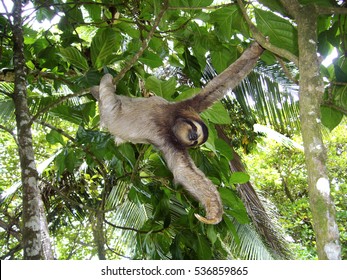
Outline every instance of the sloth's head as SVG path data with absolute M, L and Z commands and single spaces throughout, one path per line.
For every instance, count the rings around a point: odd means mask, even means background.
M 180 144 L 186 147 L 192 147 L 197 146 L 202 144 L 207 141 L 208 135 L 208 131 L 207 127 L 201 119 L 195 120 L 181 117 L 177 119 L 172 129 L 173 133 Z

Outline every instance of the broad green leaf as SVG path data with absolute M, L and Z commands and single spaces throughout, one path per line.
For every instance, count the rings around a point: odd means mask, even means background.
M 191 79 L 196 87 L 200 86 L 200 81 L 202 74 L 200 65 L 196 57 L 190 54 L 190 51 L 187 49 L 186 48 L 183 54 L 183 58 L 185 62 L 185 66 L 182 71 L 185 74 Z
M 141 58 L 138 60 L 145 64 L 151 67 L 152 68 L 156 68 L 162 65 L 163 65 L 163 63 L 162 59 L 158 55 L 154 53 L 149 51 L 145 51 L 145 52 Z
M 163 81 L 159 79 L 154 76 L 149 76 L 151 77 L 147 78 L 145 86 L 147 90 L 154 92 L 157 95 L 163 97 L 167 99 L 171 99 L 173 94 L 176 90 L 176 80 L 175 78 L 171 78 L 167 81 Z
M 199 88 L 191 88 L 189 89 L 184 91 L 175 98 L 175 102 L 176 101 L 184 100 L 190 98 L 195 95 L 199 93 L 202 90 Z
M 236 218 L 239 223 L 244 224 L 249 223 L 249 218 L 245 207 L 241 200 L 231 189 L 225 188 L 220 188 L 219 191 L 220 192 L 223 203 L 223 204 L 229 209 L 224 212 Z
M 322 124 L 327 127 L 331 131 L 340 123 L 343 117 L 343 114 L 340 112 L 332 108 L 325 106 L 321 106 L 321 116 Z
M 211 107 L 207 110 L 202 113 L 201 115 L 206 119 L 207 119 L 213 123 L 218 124 L 229 124 L 231 123 L 231 119 L 228 112 L 220 102 L 217 102 Z
M 338 105 L 337 106 L 341 107 L 347 110 L 347 85 L 345 86 L 335 86 L 332 92 L 332 94 L 334 97 L 334 103 Z
M 67 155 L 65 157 L 65 166 L 68 172 L 73 173 L 75 166 L 76 160 L 75 151 L 71 150 L 70 149 L 67 153 Z
M 236 4 L 232 6 L 223 8 L 215 11 L 211 13 L 210 21 L 216 25 L 216 33 L 219 38 L 223 41 L 229 41 L 232 37 L 234 33 L 239 32 L 243 34 L 248 34 L 248 27 L 243 18 L 240 9 Z
M 216 148 L 219 152 L 222 155 L 227 159 L 230 161 L 233 157 L 233 153 L 231 148 L 226 142 L 219 138 L 218 137 L 215 141 L 215 144 Z
M 99 5 L 89 4 L 85 4 L 84 7 L 88 12 L 89 16 L 94 20 L 92 21 L 100 21 L 101 19 L 101 7 L 103 6 Z
M 119 48 L 121 40 L 121 34 L 110 28 L 104 29 L 99 29 L 95 36 L 93 38 L 91 45 L 91 56 L 93 65 L 97 70 L 109 64 L 110 62 L 110 57 L 117 48 Z
M 208 241 L 205 236 L 198 234 L 197 235 L 197 239 L 194 245 L 196 246 L 196 250 L 199 259 L 203 259 L 207 260 L 211 259 L 212 255 L 211 247 Z
M 235 172 L 233 173 L 232 173 L 229 179 L 229 183 L 232 184 L 243 184 L 247 183 L 250 179 L 250 177 L 247 173 L 241 172 Z
M 207 236 L 213 245 L 215 243 L 217 239 L 217 235 L 215 226 L 211 225 L 208 225 L 207 228 Z
M 89 67 L 87 61 L 82 55 L 80 51 L 73 47 L 66 47 L 68 48 L 64 48 L 60 49 L 60 53 L 63 58 L 68 62 L 74 66 L 80 69 L 85 71 L 88 70 Z
M 213 0 L 187 0 L 189 1 L 181 0 L 171 0 L 173 1 L 169 1 L 170 6 L 175 7 L 206 7 L 212 4 L 213 2 Z
M 231 217 L 228 216 L 230 215 L 223 215 L 223 221 L 225 222 L 228 229 L 232 234 L 234 238 L 236 243 L 238 244 L 240 243 L 240 239 L 237 232 L 236 228 L 232 221 L 234 219 Z
M 212 63 L 213 66 L 217 72 L 217 73 L 221 73 L 224 70 L 233 62 L 237 59 L 237 50 L 236 48 L 230 49 L 224 47 L 217 50 L 211 51 L 211 55 Z
M 258 9 L 254 9 L 257 26 L 262 34 L 269 37 L 270 43 L 276 45 L 276 46 L 287 50 L 294 54 L 298 54 L 297 35 L 297 31 L 289 21 L 282 18 L 278 16 L 271 12 Z
M 128 143 L 121 144 L 118 148 L 119 151 L 122 155 L 128 162 L 132 167 L 134 167 L 136 160 L 135 154 L 132 145 Z
M 46 136 L 46 138 L 47 142 L 51 144 L 55 144 L 59 143 L 64 146 L 65 144 L 65 142 L 62 135 L 56 131 L 55 130 L 51 130 Z

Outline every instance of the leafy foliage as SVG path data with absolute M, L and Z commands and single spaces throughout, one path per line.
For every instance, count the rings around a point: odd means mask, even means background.
M 259 138 L 251 129 L 255 122 L 271 125 L 283 134 L 292 135 L 298 131 L 298 109 L 295 89 L 283 73 L 278 74 L 279 65 L 272 53 L 265 53 L 255 71 L 228 97 L 202 114 L 209 127 L 210 139 L 201 149 L 189 151 L 197 165 L 219 188 L 225 207 L 224 221 L 216 226 L 201 225 L 193 216 L 202 209 L 180 187 L 173 184 L 172 176 L 159 153 L 149 146 L 126 144 L 116 147 L 112 138 L 98 128 L 99 118 L 95 102 L 86 89 L 97 84 L 103 73 L 109 72 L 117 76 L 148 40 L 148 46 L 117 85 L 117 93 L 129 96 L 147 96 L 154 93 L 171 101 L 180 100 L 194 94 L 215 74 L 221 72 L 239 56 L 249 43 L 250 31 L 237 4 L 212 6 L 212 0 L 169 1 L 168 7 L 153 36 L 149 37 L 151 29 L 162 7 L 161 0 L 131 1 L 50 1 L 31 1 L 26 8 L 29 14 L 25 22 L 25 52 L 28 70 L 28 99 L 34 123 L 35 146 L 42 192 L 58 259 L 80 259 L 100 257 L 99 244 L 103 248 L 108 259 L 128 258 L 141 259 L 226 259 L 234 258 L 265 259 L 278 258 L 280 254 L 267 247 L 250 222 L 245 206 L 236 191 L 236 186 L 249 180 L 246 173 L 231 173 L 229 163 L 232 158 L 232 151 L 229 145 L 218 137 L 215 125 L 222 124 L 228 135 L 233 135 L 233 147 L 242 147 L 247 153 L 251 152 Z M 6 224 L 5 231 L 1 231 L 1 254 L 3 258 L 20 258 L 20 230 L 21 194 L 15 142 L 11 134 L 15 135 L 15 120 L 12 101 L 13 83 L 4 79 L 0 84 L 1 148 L 0 182 L 1 194 L 1 218 Z M 338 55 L 331 66 L 321 69 L 327 80 L 325 102 L 322 108 L 322 123 L 332 131 L 340 122 L 347 109 L 345 45 L 346 23 L 338 16 L 322 16 L 319 25 L 319 51 L 324 58 L 336 47 Z M 258 28 L 276 45 L 297 54 L 297 33 L 278 1 L 259 1 L 273 11 L 257 7 L 252 10 Z M 6 14 L 0 14 L 1 57 L 0 64 L 4 78 L 6 70 L 13 70 L 11 35 L 11 25 Z M 101 212 L 103 239 L 94 231 Z M 297 242 L 313 242 L 311 231 L 303 230 L 310 238 L 297 238 Z M 176 75 L 165 75 L 166 69 L 174 69 Z M 321 0 L 318 5 L 330 5 L 328 1 Z M 344 209 L 342 195 L 340 207 Z M 301 234 L 293 230 L 294 237 Z M 36 21 L 42 25 L 31 25 Z

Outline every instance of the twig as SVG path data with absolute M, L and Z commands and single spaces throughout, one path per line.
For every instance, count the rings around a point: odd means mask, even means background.
M 150 231 L 141 230 L 129 227 L 119 226 L 116 225 L 110 222 L 105 219 L 104 218 L 104 222 L 109 225 L 115 228 L 125 230 L 129 230 L 134 231 L 140 234 L 157 233 L 164 231 L 167 228 L 163 227 L 162 229 L 156 230 L 152 230 L 154 231 L 150 230 Z
M 39 117 L 41 115 L 47 112 L 53 108 L 68 100 L 72 98 L 81 96 L 87 94 L 89 91 L 89 89 L 83 89 L 75 93 L 68 95 L 65 96 L 56 101 L 49 105 L 44 108 L 36 113 L 31 119 L 31 123 L 35 122 Z
M 143 54 L 144 52 L 148 47 L 149 43 L 153 36 L 155 32 L 155 31 L 159 24 L 164 14 L 168 8 L 168 0 L 165 0 L 163 6 L 158 15 L 147 37 L 142 43 L 141 47 L 139 50 L 127 64 L 119 73 L 116 77 L 113 78 L 113 84 L 116 85 L 134 65 Z
M 283 70 L 283 71 L 289 80 L 293 82 L 294 84 L 298 85 L 299 83 L 299 81 L 293 77 L 289 70 L 285 64 L 282 58 L 276 55 L 275 56 Z
M 19 146 L 18 142 L 17 141 L 17 137 L 14 132 L 10 129 L 0 124 L 0 129 L 1 129 L 10 134 L 13 138 L 17 146 Z

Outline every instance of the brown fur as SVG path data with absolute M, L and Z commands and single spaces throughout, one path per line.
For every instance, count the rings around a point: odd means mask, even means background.
M 207 139 L 208 134 L 206 125 L 205 125 L 197 112 L 190 106 L 185 103 L 171 103 L 162 98 L 156 96 L 148 98 L 132 98 L 124 96 L 119 96 L 115 94 L 115 88 L 112 84 L 112 75 L 106 74 L 102 79 L 99 87 L 92 88 L 91 93 L 98 99 L 101 123 L 109 132 L 115 136 L 115 140 L 117 144 L 127 141 L 134 143 L 147 143 L 152 144 L 158 148 L 163 154 L 168 166 L 173 173 L 176 182 L 182 184 L 185 189 L 204 206 L 206 213 L 206 218 L 196 215 L 199 220 L 205 223 L 214 224 L 220 222 L 222 218 L 223 209 L 220 197 L 216 187 L 195 165 L 188 153 L 186 149 L 191 146 L 203 144 Z M 187 138 L 196 132 L 198 138 L 191 140 Z

